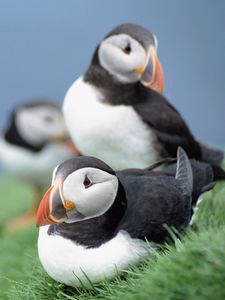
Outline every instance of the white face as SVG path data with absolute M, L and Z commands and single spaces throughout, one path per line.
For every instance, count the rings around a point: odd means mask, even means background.
M 70 211 L 67 211 L 67 215 L 69 219 L 69 222 L 79 221 L 79 213 L 83 215 L 82 220 L 91 218 L 99 216 L 103 214 L 110 208 L 114 201 L 116 197 L 118 189 L 118 181 L 117 177 L 99 169 L 89 167 L 80 169 L 72 173 L 67 177 L 63 183 L 62 193 L 65 200 L 73 202 L 76 208 Z
M 101 42 L 98 53 L 101 66 L 105 69 L 118 80 L 122 82 L 129 83 L 135 82 L 140 79 L 141 75 L 134 71 L 136 67 L 144 66 L 147 54 L 143 46 L 137 41 L 128 35 L 126 34 L 117 34 L 119 35 L 114 35 L 107 38 Z
M 18 110 L 16 116 L 16 125 L 20 134 L 25 140 L 33 145 L 38 145 L 55 139 L 59 137 L 67 136 L 65 125 L 62 114 L 60 110 L 54 107 L 46 106 L 38 106 L 36 107 L 24 107 Z

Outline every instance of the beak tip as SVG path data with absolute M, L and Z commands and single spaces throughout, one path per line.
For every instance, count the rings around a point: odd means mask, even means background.
M 40 203 L 37 213 L 36 222 L 36 226 L 38 227 L 49 224 L 46 221 L 50 219 L 49 216 L 50 212 L 49 209 L 50 196 L 52 188 L 51 186 L 44 196 Z

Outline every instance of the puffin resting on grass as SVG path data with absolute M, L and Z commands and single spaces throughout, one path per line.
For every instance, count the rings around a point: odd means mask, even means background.
M 50 184 L 52 170 L 56 165 L 67 159 L 74 157 L 79 152 L 71 148 L 62 114 L 60 108 L 54 103 L 44 100 L 35 100 L 19 105 L 13 111 L 10 118 L 8 126 L 0 138 L 0 164 L 8 175 L 22 181 L 24 181 L 31 185 L 34 189 L 35 196 L 29 210 L 24 214 L 8 222 L 7 227 L 10 229 L 17 229 L 31 224 L 35 224 L 36 214 L 37 208 L 46 188 Z
M 144 168 L 157 161 L 166 157 L 176 157 L 177 146 L 181 146 L 186 152 L 188 157 L 209 163 L 215 168 L 215 179 L 225 179 L 225 174 L 220 167 L 224 155 L 221 151 L 208 148 L 197 141 L 194 137 L 180 114 L 167 100 L 162 94 L 164 83 L 163 70 L 157 55 L 157 49 L 158 43 L 155 35 L 141 26 L 134 24 L 122 24 L 111 31 L 99 44 L 96 48 L 90 66 L 83 76 L 76 80 L 69 89 L 64 99 L 63 110 L 66 123 L 71 136 L 83 155 L 89 155 L 99 158 L 117 170 L 133 167 L 138 168 Z
M 170 237 L 165 225 L 176 228 L 179 232 L 185 230 L 191 221 L 194 203 L 202 191 L 212 187 L 213 173 L 211 166 L 194 160 L 190 161 L 182 148 L 178 148 L 176 169 L 174 175 L 171 166 L 168 170 L 169 175 L 161 171 L 130 169 L 116 172 L 101 160 L 91 157 L 78 157 L 64 162 L 56 168 L 53 174 L 52 185 L 45 195 L 40 204 L 37 215 L 37 224 L 40 228 L 38 242 L 39 258 L 46 272 L 56 281 L 75 287 L 90 285 L 90 281 L 94 283 L 113 278 L 124 270 L 148 258 L 153 249 L 146 241 L 159 243 L 163 243 Z M 192 173 L 192 167 L 196 173 Z

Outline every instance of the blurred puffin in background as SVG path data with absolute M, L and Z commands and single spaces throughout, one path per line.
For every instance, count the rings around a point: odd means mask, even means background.
M 143 168 L 165 157 L 176 157 L 177 146 L 183 147 L 189 157 L 210 163 L 214 166 L 217 179 L 225 178 L 225 174 L 220 167 L 223 157 L 223 153 L 209 148 L 199 143 L 193 136 L 185 122 L 179 113 L 166 99 L 162 94 L 164 83 L 163 71 L 157 55 L 157 48 L 158 44 L 156 36 L 141 26 L 134 24 L 122 24 L 110 32 L 97 47 L 93 56 L 90 66 L 83 76 L 74 82 L 65 96 L 63 107 L 64 116 L 68 129 L 73 140 L 83 154 L 97 157 L 109 164 L 115 169 L 121 169 L 131 167 Z
M 82 156 L 68 160 L 59 165 L 53 172 L 52 185 L 47 192 L 41 202 L 37 214 L 37 225 L 41 227 L 39 233 L 38 246 L 39 258 L 46 272 L 55 280 L 71 286 L 90 286 L 90 281 L 94 283 L 115 277 L 122 271 L 148 257 L 153 249 L 146 243 L 146 239 L 150 242 L 163 243 L 168 239 L 169 233 L 165 226 L 173 227 L 180 231 L 184 230 L 189 225 L 197 199 L 203 191 L 213 187 L 213 170 L 209 164 L 189 160 L 183 149 L 179 147 L 173 175 L 168 175 L 164 172 L 138 169 L 129 169 L 115 172 L 112 168 L 97 158 Z
M 60 107 L 54 103 L 42 100 L 28 102 L 17 107 L 13 111 L 7 128 L 0 138 L 0 163 L 6 173 L 17 179 L 26 181 L 34 187 L 35 191 L 35 197 L 30 209 L 23 215 L 9 222 L 7 227 L 14 229 L 25 226 L 35 221 L 36 212 L 39 202 L 42 197 L 44 192 L 50 181 L 52 171 L 57 164 L 78 154 L 78 151 L 74 145 L 72 145 L 67 132 Z

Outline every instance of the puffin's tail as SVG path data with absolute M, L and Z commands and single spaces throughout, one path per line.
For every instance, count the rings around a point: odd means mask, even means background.
M 192 201 L 192 205 L 196 204 L 201 194 L 213 188 L 215 184 L 215 178 L 214 171 L 212 167 L 209 163 L 198 161 L 194 159 L 191 159 L 190 162 L 192 167 L 193 173 L 193 188 Z
M 216 165 L 212 165 L 212 167 L 214 175 L 214 179 L 215 181 L 220 180 L 225 180 L 225 172 L 221 167 Z
M 205 145 L 200 143 L 201 150 L 202 154 L 202 156 L 201 160 L 210 164 L 213 166 L 221 166 L 222 162 L 224 158 L 224 154 L 223 151 L 215 149 L 209 148 L 209 147 Z
M 220 180 L 225 180 L 225 172 L 221 167 L 224 157 L 224 155 L 223 151 L 215 149 L 209 148 L 209 147 L 205 145 L 200 143 L 201 150 L 202 154 L 202 156 L 201 160 L 211 165 L 214 175 L 214 179 L 215 181 Z

